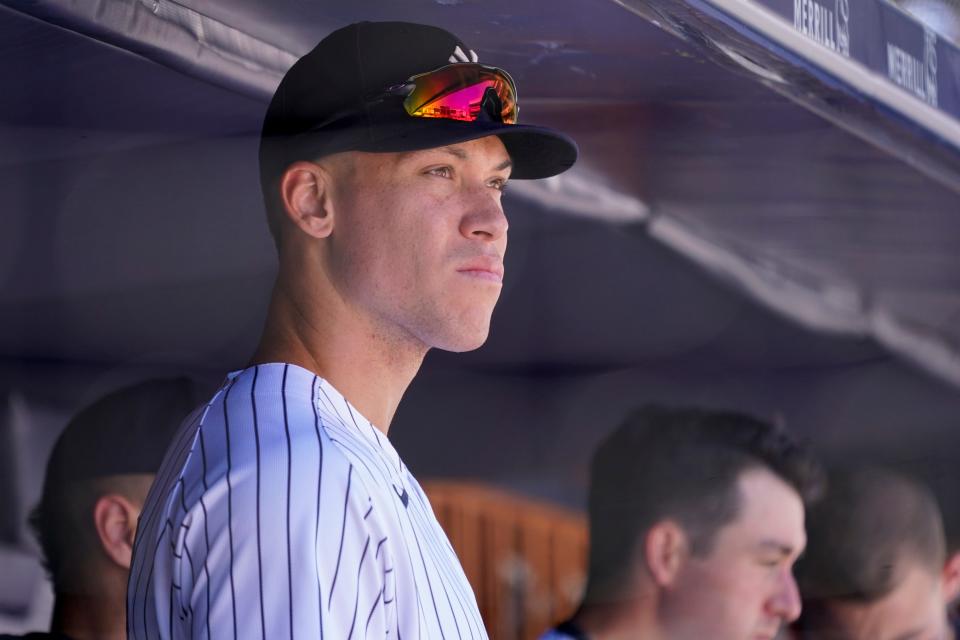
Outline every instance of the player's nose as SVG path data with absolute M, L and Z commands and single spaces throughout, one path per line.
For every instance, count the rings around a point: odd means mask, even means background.
M 768 613 L 780 618 L 786 622 L 792 622 L 798 618 L 801 612 L 802 604 L 797 584 L 791 570 L 787 569 L 781 574 L 775 591 L 768 602 Z
M 506 237 L 509 225 L 498 194 L 494 188 L 486 185 L 479 188 L 470 189 L 464 196 L 465 214 L 461 220 L 460 229 L 462 235 L 467 238 L 491 242 L 499 241 Z

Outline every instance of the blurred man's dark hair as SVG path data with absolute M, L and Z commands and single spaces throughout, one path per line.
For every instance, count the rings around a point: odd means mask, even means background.
M 150 380 L 110 393 L 75 414 L 55 443 L 47 464 L 41 500 L 30 517 L 56 597 L 52 627 L 58 637 L 111 637 L 125 634 L 125 587 L 129 566 L 129 554 L 138 515 L 162 458 L 178 426 L 197 405 L 201 395 L 192 381 L 182 378 Z
M 693 554 L 708 555 L 717 531 L 736 517 L 739 505 L 737 479 L 747 470 L 757 468 L 769 470 L 793 487 L 806 503 L 821 490 L 821 473 L 813 458 L 787 432 L 768 423 L 740 413 L 649 406 L 639 410 L 600 445 L 592 460 L 589 498 L 590 550 L 587 601 L 615 598 L 631 566 L 630 559 L 637 540 L 655 523 L 668 517 L 679 522 L 691 538 Z
M 797 625 L 801 637 L 819 638 L 842 637 L 852 640 L 891 637 L 943 637 L 946 625 L 945 606 L 955 585 L 947 584 L 945 572 L 946 547 L 943 523 L 938 504 L 928 488 L 905 475 L 879 468 L 859 466 L 835 471 L 830 475 L 827 493 L 808 513 L 808 549 L 797 568 L 797 577 L 804 603 L 804 613 Z

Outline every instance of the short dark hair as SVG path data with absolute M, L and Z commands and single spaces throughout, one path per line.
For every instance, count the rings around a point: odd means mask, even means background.
M 941 571 L 946 554 L 943 524 L 939 508 L 932 494 L 926 487 L 907 476 L 874 466 L 833 471 L 828 478 L 828 488 L 823 498 L 809 512 L 807 517 L 808 543 L 805 555 L 798 564 L 796 573 L 808 620 L 823 603 L 835 600 L 866 603 L 872 602 L 891 592 L 899 584 L 906 563 L 917 562 L 937 575 Z
M 700 556 L 710 553 L 717 531 L 736 517 L 741 503 L 737 482 L 743 472 L 755 468 L 768 469 L 794 488 L 805 503 L 816 497 L 821 485 L 821 470 L 810 454 L 781 428 L 741 413 L 646 406 L 636 411 L 599 446 L 592 460 L 589 499 L 590 549 L 587 600 L 600 601 L 616 598 L 629 574 L 630 561 L 640 539 L 656 523 L 667 518 L 675 519 L 691 538 L 692 551 Z

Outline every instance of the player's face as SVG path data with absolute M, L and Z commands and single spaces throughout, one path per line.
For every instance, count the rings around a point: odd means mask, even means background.
M 425 346 L 461 352 L 479 347 L 487 337 L 492 312 L 500 294 L 508 224 L 501 205 L 502 188 L 510 174 L 510 159 L 499 137 L 491 136 L 445 147 L 406 153 L 357 153 L 348 186 L 337 188 L 333 242 L 342 293 L 389 332 L 418 341 Z
M 940 575 L 915 562 L 909 564 L 899 585 L 885 596 L 874 602 L 868 603 L 837 602 L 828 605 L 828 618 L 832 628 L 828 631 L 819 632 L 817 636 L 829 640 L 944 640 L 948 637 L 945 599 Z
M 791 567 L 805 546 L 804 511 L 802 501 L 794 489 L 769 471 L 755 468 L 743 473 L 738 482 L 741 495 L 740 510 L 735 520 L 717 531 L 712 549 L 706 557 L 688 556 L 684 563 L 676 586 L 665 597 L 666 616 L 671 638 L 686 640 L 709 638 L 713 640 L 772 640 L 783 624 L 798 618 L 800 611 L 800 600 Z

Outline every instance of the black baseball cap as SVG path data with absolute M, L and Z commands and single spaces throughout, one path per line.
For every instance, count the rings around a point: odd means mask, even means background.
M 203 400 L 198 386 L 187 377 L 153 379 L 114 391 L 79 411 L 69 422 L 58 438 L 47 463 L 43 493 L 43 503 L 56 499 L 76 483 L 106 476 L 156 473 L 179 425 Z
M 557 175 L 572 166 L 578 157 L 578 148 L 569 136 L 549 128 L 523 124 L 506 124 L 490 117 L 470 122 L 443 119 L 411 117 L 405 112 L 399 99 L 374 101 L 370 98 L 417 75 L 448 66 L 455 51 L 468 52 L 470 48 L 454 35 L 438 27 L 404 22 L 359 22 L 334 31 L 288 70 L 275 92 L 264 119 L 260 151 L 261 166 L 283 167 L 295 160 L 317 158 L 341 151 L 396 152 L 433 148 L 492 135 L 499 136 L 513 162 L 512 179 L 535 179 Z

